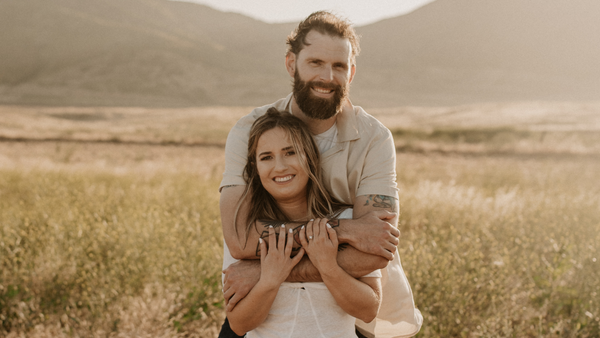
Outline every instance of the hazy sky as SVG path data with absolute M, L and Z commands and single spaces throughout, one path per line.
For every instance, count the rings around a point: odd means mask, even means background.
M 260 0 L 256 1 L 242 0 L 182 0 L 208 5 L 218 10 L 240 13 L 269 23 L 298 21 L 317 10 L 330 10 L 349 19 L 356 25 L 362 25 L 372 23 L 382 19 L 397 16 L 411 11 L 434 0 L 320 0 Z

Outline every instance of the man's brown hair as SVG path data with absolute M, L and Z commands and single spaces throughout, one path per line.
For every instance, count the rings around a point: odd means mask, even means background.
M 315 30 L 321 34 L 348 39 L 351 45 L 352 49 L 351 61 L 354 66 L 356 63 L 356 56 L 360 53 L 359 38 L 354 29 L 349 21 L 341 18 L 327 11 L 319 11 L 311 14 L 306 19 L 299 23 L 298 27 L 287 37 L 287 42 L 288 48 L 287 53 L 294 53 L 296 56 L 305 46 L 309 45 L 306 41 L 306 36 L 311 30 Z

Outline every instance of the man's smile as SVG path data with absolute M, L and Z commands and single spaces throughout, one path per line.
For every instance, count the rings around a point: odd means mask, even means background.
M 328 89 L 317 87 L 312 87 L 313 90 L 319 93 L 324 94 L 330 94 L 334 92 L 334 89 Z

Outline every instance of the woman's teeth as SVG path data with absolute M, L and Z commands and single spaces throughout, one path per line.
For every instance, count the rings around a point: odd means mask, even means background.
M 277 182 L 285 182 L 290 180 L 295 176 L 293 175 L 287 175 L 289 176 L 281 177 L 276 177 L 274 180 Z

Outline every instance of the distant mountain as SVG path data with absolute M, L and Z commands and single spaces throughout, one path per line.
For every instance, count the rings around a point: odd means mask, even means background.
M 198 4 L 158 0 L 1 0 L 0 5 L 0 103 L 46 105 L 183 106 L 208 105 L 260 105 L 271 102 L 289 92 L 291 82 L 284 68 L 285 38 L 296 24 L 268 24 L 237 14 L 221 12 Z M 487 101 L 540 100 L 600 100 L 600 19 L 600 0 L 437 0 L 409 14 L 356 28 L 362 36 L 357 75 L 351 93 L 353 102 L 364 106 L 449 105 Z
M 600 100 L 600 0 L 437 0 L 407 15 L 385 20 L 359 29 L 362 36 L 361 72 L 370 75 L 357 86 L 354 92 L 357 100 L 372 101 L 375 97 L 386 105 L 388 101 L 400 104 L 452 104 L 488 101 L 527 100 Z
M 0 5 L 0 50 L 0 100 L 6 102 L 66 105 L 194 105 L 259 104 L 264 102 L 264 97 L 274 92 L 278 96 L 285 95 L 289 89 L 273 82 L 273 78 L 282 78 L 285 85 L 289 83 L 282 61 L 285 50 L 284 41 L 295 25 L 268 24 L 240 15 L 220 12 L 199 4 L 155 0 L 1 0 Z

